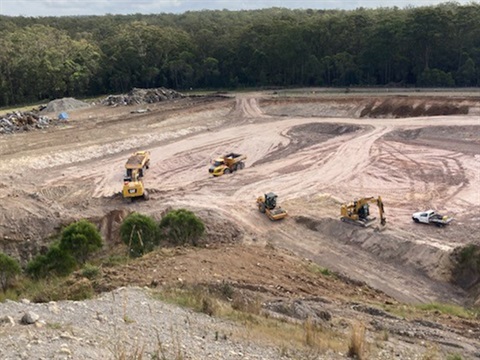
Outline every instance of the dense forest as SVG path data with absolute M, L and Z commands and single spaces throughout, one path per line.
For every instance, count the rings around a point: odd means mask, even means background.
M 277 8 L 252 11 L 205 11 L 176 14 L 82 16 L 68 17 L 0 17 L 0 106 L 67 96 L 83 97 L 109 93 L 125 92 L 134 87 L 169 87 L 174 89 L 291 86 L 414 86 L 467 87 L 480 85 L 480 4 L 461 5 L 451 2 L 431 7 L 360 9 L 352 11 L 330 10 L 292 10 Z

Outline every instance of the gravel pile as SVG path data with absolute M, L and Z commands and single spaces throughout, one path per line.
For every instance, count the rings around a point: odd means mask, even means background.
M 110 106 L 127 105 L 144 104 L 148 104 L 185 97 L 186 96 L 171 89 L 160 87 L 162 88 L 150 89 L 145 89 L 135 88 L 127 94 L 117 95 L 110 95 L 101 102 L 103 105 Z
M 52 112 L 57 113 L 67 111 L 84 108 L 90 107 L 90 104 L 70 97 L 68 98 L 57 99 L 49 102 L 46 107 L 42 109 L 41 113 L 50 113 Z
M 12 113 L 8 113 L 0 118 L 0 134 L 9 134 L 19 132 L 28 131 L 36 129 L 43 129 L 51 125 L 59 122 L 50 118 L 46 116 L 43 116 L 33 112 L 23 112 L 17 111 Z
M 18 302 L 8 301 L 0 304 L 0 359 L 119 359 L 123 358 L 210 359 L 280 359 L 280 349 L 248 342 L 237 335 L 238 328 L 235 324 L 167 304 L 152 298 L 150 290 L 137 288 L 120 288 L 110 293 L 106 293 L 96 299 L 84 301 L 66 301 L 38 304 L 25 301 Z

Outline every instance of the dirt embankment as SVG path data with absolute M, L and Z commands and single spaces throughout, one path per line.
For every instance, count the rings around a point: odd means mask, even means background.
M 327 96 L 310 98 L 287 98 L 263 99 L 261 103 L 262 107 L 267 114 L 279 116 L 300 116 L 333 117 L 378 118 L 401 118 L 431 116 L 465 115 L 470 113 L 475 114 L 480 111 L 480 99 L 473 97 L 467 99 L 460 97 L 441 97 L 394 95 L 378 97 L 372 96 L 338 97 Z

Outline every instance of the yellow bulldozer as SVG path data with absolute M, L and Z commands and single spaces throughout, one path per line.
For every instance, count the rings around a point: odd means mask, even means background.
M 265 213 L 270 220 L 274 221 L 282 219 L 287 216 L 287 211 L 283 209 L 279 206 L 277 206 L 277 195 L 272 192 L 269 192 L 262 196 L 259 196 L 256 201 L 258 208 L 261 213 Z
M 364 227 L 372 225 L 376 217 L 371 217 L 370 214 L 369 204 L 376 204 L 379 209 L 380 222 L 382 226 L 386 226 L 386 220 L 384 210 L 384 205 L 380 196 L 378 198 L 372 197 L 366 197 L 354 200 L 353 202 L 342 204 L 341 209 L 341 219 L 343 222 L 347 222 Z

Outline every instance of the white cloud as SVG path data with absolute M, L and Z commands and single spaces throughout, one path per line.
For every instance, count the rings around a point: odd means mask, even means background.
M 200 0 L 0 0 L 0 14 L 12 16 L 57 16 L 80 15 L 103 15 L 107 13 L 115 14 L 154 13 L 168 12 L 181 13 L 190 10 L 215 9 L 244 10 L 275 7 L 297 8 L 304 9 L 308 8 L 317 9 L 354 9 L 360 7 L 372 8 L 397 6 L 401 8 L 409 5 L 420 6 L 438 4 L 445 1 L 437 0 L 318 0 Z M 464 4 L 471 2 L 470 0 L 460 0 L 459 3 Z

